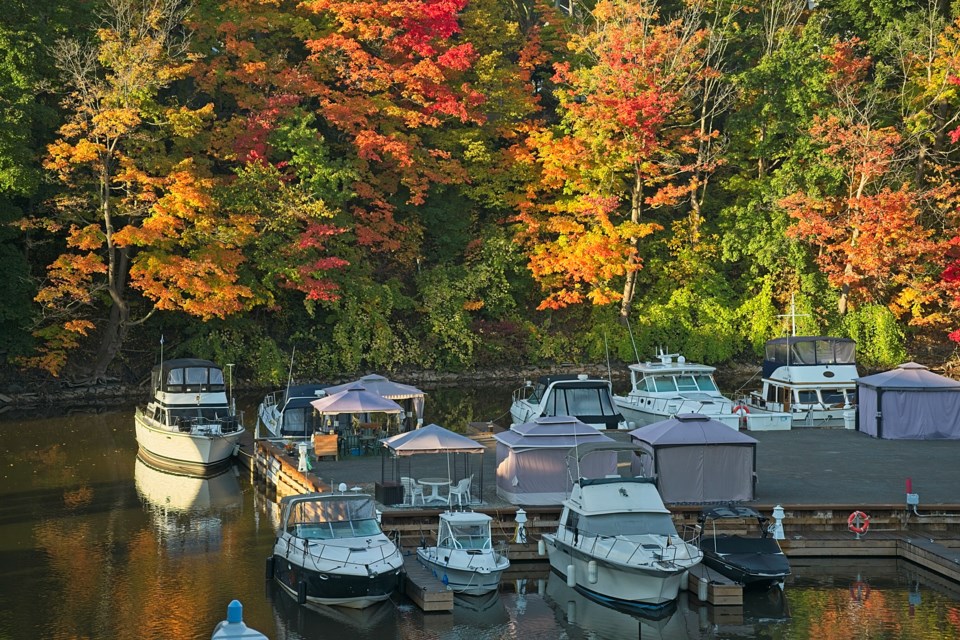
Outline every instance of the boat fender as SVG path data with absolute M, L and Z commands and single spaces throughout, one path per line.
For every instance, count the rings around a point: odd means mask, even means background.
M 266 561 L 265 572 L 265 579 L 269 580 L 273 579 L 274 575 L 274 556 L 269 556 Z
M 541 557 L 542 556 L 546 555 L 546 550 L 544 541 L 542 539 L 538 541 L 538 553 Z
M 572 625 L 575 625 L 577 621 L 576 610 L 576 600 L 571 600 L 567 602 L 567 622 Z
M 566 580 L 568 587 L 573 588 L 576 586 L 575 567 L 571 564 L 567 566 L 567 573 Z
M 587 579 L 590 584 L 596 584 L 598 579 L 598 574 L 597 563 L 594 559 L 588 562 L 587 569 Z
M 297 596 L 297 600 L 298 604 L 302 605 L 306 604 L 307 600 L 307 585 L 306 581 L 301 581 L 298 583 Z
M 863 512 L 858 510 L 851 513 L 848 519 L 848 527 L 850 531 L 858 535 L 865 534 L 869 530 L 870 518 L 871 517 Z

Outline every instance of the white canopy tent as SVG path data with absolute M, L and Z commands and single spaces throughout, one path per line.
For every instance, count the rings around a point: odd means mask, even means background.
M 412 386 L 392 381 L 383 376 L 376 374 L 369 374 L 355 381 L 340 385 L 331 386 L 326 389 L 327 394 L 334 394 L 358 386 L 387 399 L 397 401 L 404 406 L 403 412 L 407 422 L 407 429 L 411 426 L 413 415 L 415 413 L 418 424 L 422 424 L 425 392 Z
M 393 461 L 393 479 L 398 480 L 400 476 L 398 469 L 400 458 L 406 458 L 409 466 L 409 458 L 416 455 L 447 454 L 447 476 L 454 485 L 457 479 L 468 477 L 471 472 L 470 458 L 474 455 L 480 454 L 480 462 L 472 472 L 478 479 L 477 486 L 481 488 L 476 494 L 482 502 L 483 468 L 482 455 L 485 451 L 485 446 L 470 438 L 435 424 L 431 424 L 424 427 L 390 437 L 381 440 L 382 446 L 387 449 Z M 457 478 L 457 453 L 463 458 L 463 471 Z M 383 481 L 387 481 L 384 467 L 382 473 Z M 453 457 L 453 466 L 451 469 L 451 453 Z

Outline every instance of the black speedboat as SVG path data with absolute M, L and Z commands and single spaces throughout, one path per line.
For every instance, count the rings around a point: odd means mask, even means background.
M 703 553 L 703 564 L 747 588 L 768 588 L 773 585 L 782 583 L 790 573 L 790 565 L 778 542 L 769 531 L 767 525 L 768 519 L 749 506 L 727 505 L 704 509 L 698 519 L 701 529 L 700 548 Z M 721 526 L 718 532 L 717 520 L 741 520 L 746 527 L 759 526 L 759 535 L 740 535 L 726 532 L 736 525 L 732 522 Z M 756 521 L 756 525 L 751 524 L 752 519 Z
M 281 499 L 281 520 L 272 558 L 268 559 L 267 576 L 272 578 L 300 604 L 336 605 L 361 609 L 387 599 L 398 587 L 404 559 L 397 547 L 381 530 L 372 497 L 365 495 L 344 495 L 345 485 L 341 485 L 341 494 L 315 493 L 287 496 Z

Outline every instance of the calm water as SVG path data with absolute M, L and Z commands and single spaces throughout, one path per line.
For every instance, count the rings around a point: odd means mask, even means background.
M 203 481 L 160 473 L 137 462 L 131 406 L 100 412 L 79 412 L 24 419 L 0 413 L 0 639 L 208 639 L 232 598 L 243 602 L 245 623 L 274 639 L 382 639 L 633 638 L 890 638 L 921 639 L 960 638 L 960 585 L 947 583 L 908 564 L 891 561 L 849 560 L 794 564 L 794 574 L 783 591 L 749 595 L 743 607 L 717 608 L 688 604 L 684 595 L 675 610 L 654 621 L 605 608 L 578 595 L 539 564 L 516 566 L 498 597 L 459 599 L 453 615 L 425 615 L 401 598 L 364 611 L 303 609 L 263 580 L 264 566 L 272 547 L 275 510 L 238 472 Z M 449 425 L 500 418 L 509 404 L 509 388 L 432 391 L 427 402 L 427 421 Z

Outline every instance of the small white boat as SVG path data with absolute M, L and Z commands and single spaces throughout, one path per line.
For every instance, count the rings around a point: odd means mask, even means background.
M 792 416 L 791 427 L 835 427 L 854 428 L 856 419 L 856 381 L 859 375 L 855 358 L 855 341 L 851 339 L 819 336 L 791 336 L 767 341 L 761 376 L 762 388 L 752 393 L 742 401 L 751 418 L 782 412 Z
M 135 410 L 135 426 L 140 455 L 145 461 L 165 469 L 183 473 L 201 475 L 218 471 L 228 464 L 238 449 L 244 428 L 228 396 L 223 371 L 219 366 L 207 360 L 181 358 L 164 362 L 154 368 L 151 375 L 151 401 Z
M 600 478 L 578 478 L 569 498 L 565 500 L 556 533 L 544 534 L 542 551 L 547 553 L 552 570 L 565 577 L 568 585 L 596 599 L 614 604 L 645 607 L 660 607 L 675 601 L 688 570 L 702 560 L 703 555 L 694 542 L 695 532 L 691 531 L 688 542 L 678 533 L 669 511 L 665 508 L 652 478 L 611 476 Z M 636 445 L 615 442 L 581 445 L 573 448 L 568 456 L 568 467 L 579 469 L 581 460 L 588 455 L 615 455 L 622 451 L 637 452 L 641 449 Z
M 267 562 L 267 577 L 273 579 L 300 604 L 333 605 L 361 609 L 385 600 L 397 589 L 403 568 L 403 558 L 398 548 L 381 530 L 373 498 L 367 495 L 312 493 L 284 497 L 281 501 L 280 525 L 272 556 Z
M 465 511 L 454 512 L 448 511 L 440 514 L 440 519 L 436 546 L 422 546 L 417 549 L 417 559 L 452 591 L 467 595 L 480 595 L 498 590 L 502 573 L 509 568 L 510 563 L 506 556 L 494 549 L 491 536 L 491 517 L 485 514 Z
M 612 400 L 628 422 L 640 427 L 666 420 L 680 414 L 698 414 L 707 416 L 734 429 L 744 428 L 750 430 L 788 430 L 792 419 L 788 413 L 766 412 L 754 415 L 734 401 L 724 396 L 720 391 L 714 377 L 715 367 L 707 365 L 687 362 L 683 355 L 660 353 L 656 362 L 649 361 L 629 365 L 631 388 L 626 396 L 615 395 Z
M 511 416 L 513 424 L 521 424 L 531 422 L 540 417 L 571 416 L 597 429 L 627 429 L 627 424 L 623 416 L 613 403 L 612 384 L 607 380 L 591 377 L 586 374 L 564 374 L 540 377 L 536 384 L 529 381 L 512 393 Z

